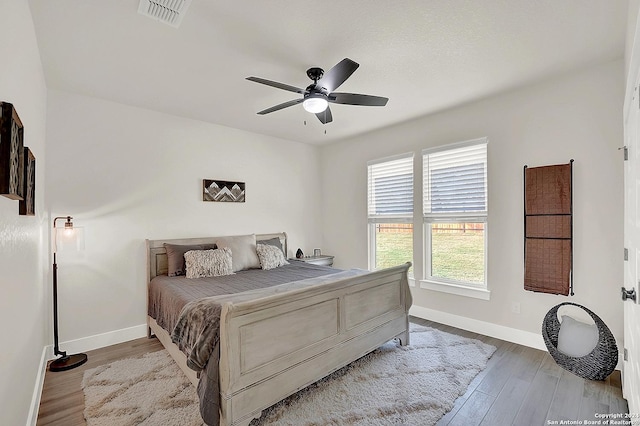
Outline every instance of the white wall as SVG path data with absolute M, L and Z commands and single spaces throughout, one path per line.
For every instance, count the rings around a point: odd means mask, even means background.
M 488 221 L 488 284 L 492 300 L 487 301 L 422 289 L 414 289 L 414 305 L 459 316 L 539 334 L 542 320 L 549 308 L 563 301 L 573 301 L 587 306 L 600 315 L 621 343 L 622 333 L 622 309 L 619 292 L 622 281 L 623 213 L 623 173 L 622 153 L 617 148 L 623 145 L 622 118 L 624 61 L 619 60 L 447 111 L 325 147 L 320 151 L 323 188 L 331 188 L 323 205 L 324 244 L 326 252 L 336 255 L 335 265 L 367 267 L 366 164 L 368 160 L 411 151 L 419 156 L 422 149 L 486 136 L 489 140 L 488 153 L 489 216 Z M 522 177 L 523 165 L 535 166 L 565 163 L 574 158 L 574 260 L 575 297 L 564 297 L 530 292 L 523 290 L 523 200 Z M 521 303 L 521 314 L 510 313 L 511 302 Z
M 627 77 L 634 71 L 630 68 L 636 68 L 638 64 L 639 58 L 635 58 L 635 63 L 631 64 L 633 55 L 635 34 L 637 29 L 638 12 L 640 8 L 640 0 L 629 0 L 629 5 L 627 19 L 625 46 L 625 77 Z
M 36 157 L 36 217 L 18 216 L 18 202 L 0 196 L 0 294 L 0 340 L 4 343 L 0 352 L 0 425 L 18 425 L 26 423 L 43 349 L 49 337 L 45 327 L 50 312 L 47 295 L 50 290 L 44 278 L 46 273 L 46 218 L 44 214 L 45 133 L 46 117 L 46 88 L 30 11 L 27 2 L 23 0 L 3 1 L 0 16 L 0 25 L 3 35 L 0 39 L 0 55 L 3 59 L 0 68 L 0 101 L 13 102 L 24 126 L 24 142 Z
M 76 226 L 84 226 L 85 250 L 81 255 L 62 253 L 59 259 L 60 337 L 61 342 L 141 325 L 145 322 L 146 302 L 145 238 L 156 239 L 287 231 L 290 238 L 290 256 L 298 246 L 307 251 L 319 244 L 320 201 L 317 194 L 319 171 L 317 147 L 281 140 L 202 122 L 167 115 L 92 98 L 50 90 L 48 102 L 48 125 L 47 202 L 52 215 L 73 215 Z M 202 201 L 202 182 L 203 178 L 242 181 L 246 182 L 246 203 L 215 203 Z

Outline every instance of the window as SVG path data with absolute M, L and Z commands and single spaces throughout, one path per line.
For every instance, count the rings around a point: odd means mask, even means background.
M 369 268 L 376 269 L 398 265 L 413 260 L 413 208 L 414 204 L 413 177 L 413 154 L 405 154 L 400 156 L 368 162 L 368 213 L 369 235 Z
M 437 284 L 450 284 L 475 288 L 486 289 L 486 256 L 487 202 L 487 139 L 481 139 L 423 151 L 423 217 L 424 227 L 425 281 Z

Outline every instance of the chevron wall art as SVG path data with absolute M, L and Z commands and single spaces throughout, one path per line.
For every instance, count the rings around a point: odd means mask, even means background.
M 245 182 L 237 182 L 203 179 L 203 201 L 224 202 L 245 202 Z

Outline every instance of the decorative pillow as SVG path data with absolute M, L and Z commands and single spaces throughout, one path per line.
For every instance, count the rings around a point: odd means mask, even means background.
M 261 264 L 263 270 L 268 270 L 273 269 L 285 265 L 290 263 L 287 262 L 281 249 L 275 246 L 266 244 L 258 243 L 257 246 L 257 254 Z
M 228 248 L 232 251 L 233 265 L 233 272 L 236 272 L 252 268 L 260 268 L 260 263 L 256 251 L 256 240 L 255 233 L 251 235 L 241 236 L 220 237 L 216 241 L 218 248 Z
M 186 267 L 186 278 L 195 278 L 230 275 L 233 274 L 232 265 L 232 253 L 230 249 L 226 248 L 221 249 L 207 250 L 192 250 L 185 253 L 184 255 Z
M 274 246 L 277 247 L 284 253 L 284 251 L 280 238 L 276 237 L 270 239 L 262 240 L 257 241 L 257 244 L 261 244 Z
M 217 248 L 216 244 L 183 245 L 180 245 L 164 243 L 167 255 L 168 277 L 185 275 L 185 262 L 184 255 L 187 251 L 194 250 L 202 250 L 215 249 Z
M 568 315 L 563 315 L 558 336 L 558 350 L 563 354 L 574 357 L 582 357 L 592 352 L 599 340 L 599 333 L 595 324 L 587 324 L 576 320 Z

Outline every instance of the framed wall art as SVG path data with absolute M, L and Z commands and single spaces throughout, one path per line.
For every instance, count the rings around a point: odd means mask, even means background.
M 24 164 L 23 139 L 24 131 L 22 123 L 12 103 L 0 102 L 0 195 L 16 200 L 22 200 L 23 196 L 24 186 L 23 182 L 24 176 Z
M 224 202 L 245 202 L 245 182 L 237 182 L 218 180 L 203 179 L 203 201 Z
M 36 161 L 35 157 L 28 147 L 24 147 L 24 164 L 23 168 L 24 176 L 24 195 L 23 199 L 19 201 L 19 215 L 35 216 L 35 181 Z

